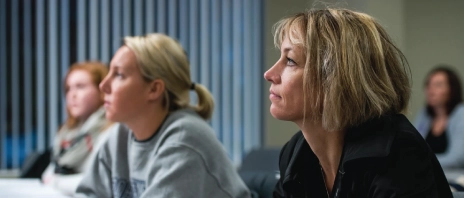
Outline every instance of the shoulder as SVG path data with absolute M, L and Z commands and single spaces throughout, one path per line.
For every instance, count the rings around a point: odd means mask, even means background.
M 109 138 L 111 133 L 112 135 L 113 131 L 115 131 L 119 124 L 114 123 L 110 125 L 106 127 L 107 128 L 100 133 L 99 133 L 95 143 L 94 146 L 95 151 L 98 151 Z
M 414 121 L 414 126 L 418 129 L 422 136 L 425 136 L 425 134 L 428 130 L 428 128 L 430 121 L 430 117 L 427 113 L 427 111 L 426 107 L 424 107 L 420 109 L 417 114 Z
M 199 117 L 195 112 L 187 110 L 179 110 L 170 114 L 160 130 L 158 136 L 156 139 L 155 147 L 158 151 L 154 153 L 162 152 L 166 149 L 174 146 L 180 148 L 187 148 L 197 153 L 206 159 L 211 159 L 207 162 L 214 163 L 212 160 L 226 160 L 227 154 L 224 148 L 217 138 L 213 130 L 206 121 Z
M 304 140 L 304 137 L 301 131 L 298 131 L 282 148 L 280 152 L 279 159 L 279 167 L 281 170 L 281 174 L 283 174 L 283 171 L 286 170 L 287 167 L 295 152 L 295 149 L 298 149 L 297 146 L 300 141 Z
M 464 136 L 464 133 L 462 133 L 462 128 L 464 128 L 464 121 L 463 123 L 464 117 L 464 104 L 462 103 L 455 107 L 449 118 L 447 129 L 450 134 L 453 134 L 453 139 L 451 139 L 452 141 L 460 139 L 462 140 Z
M 216 141 L 216 137 L 214 132 L 212 128 L 201 118 L 194 112 L 189 110 L 177 110 L 179 111 L 172 112 L 166 120 L 159 132 L 161 141 L 166 142 L 170 142 L 190 144 L 201 144 L 205 141 Z
M 390 195 L 391 192 L 402 196 L 421 195 L 426 195 L 432 193 L 437 193 L 437 189 L 442 183 L 446 183 L 441 167 L 425 141 L 405 116 L 393 116 L 389 123 L 393 125 L 394 139 L 390 149 L 390 153 L 383 160 L 379 160 L 379 169 L 375 175 L 372 190 L 373 195 L 379 196 Z
M 281 157 L 283 154 L 287 155 L 291 155 L 293 152 L 299 141 L 302 141 L 300 140 L 305 138 L 304 137 L 301 131 L 298 131 L 298 132 L 294 134 L 290 140 L 282 147 L 281 152 Z
M 425 141 L 414 126 L 409 121 L 403 114 L 393 115 L 385 116 L 382 120 L 381 129 L 376 134 L 375 138 L 370 138 L 377 142 L 375 145 L 380 145 L 384 151 L 381 152 L 377 161 L 381 162 L 378 168 L 389 170 L 393 167 L 400 169 L 405 169 L 417 167 L 430 164 L 433 154 Z M 372 150 L 377 149 L 373 145 Z
M 457 110 L 462 112 L 463 110 L 464 112 L 464 103 L 461 103 L 457 105 L 456 108 Z
M 464 104 L 462 103 L 458 105 L 457 105 L 453 111 L 451 117 L 457 117 L 459 119 L 464 119 Z
M 392 129 L 396 131 L 396 132 L 390 152 L 400 155 L 407 155 L 413 153 L 419 156 L 424 157 L 428 157 L 431 153 L 431 152 L 427 144 L 415 127 L 414 127 L 404 115 L 398 115 L 392 116 L 391 125 L 396 126 Z
M 212 131 L 211 127 L 209 126 L 205 120 L 198 116 L 199 115 L 192 110 L 188 109 L 181 109 L 183 110 L 178 110 L 170 113 L 166 119 L 163 127 L 167 130 L 173 128 L 186 128 L 194 130 L 200 130 L 198 129 Z
M 130 134 L 131 134 L 130 130 L 126 125 L 119 123 L 115 123 L 110 127 L 102 134 L 100 136 L 98 140 L 98 142 L 100 145 L 99 151 L 99 156 L 105 156 L 112 155 L 121 152 L 127 153 L 127 147 L 128 141 L 130 138 Z
M 131 133 L 129 128 L 125 125 L 121 123 L 115 123 L 105 131 L 105 133 L 107 136 L 108 142 L 114 143 L 119 141 L 119 140 L 124 138 L 128 138 L 130 134 Z
M 427 116 L 427 110 L 426 106 L 422 106 L 424 107 L 421 107 L 417 113 L 417 117 L 423 116 L 421 117 Z
M 396 129 L 394 139 L 391 146 L 389 155 L 381 160 L 376 160 L 378 168 L 372 176 L 373 181 L 370 185 L 369 194 L 373 197 L 388 197 L 394 194 L 398 196 L 410 197 L 415 196 L 425 197 L 429 196 L 436 197 L 439 189 L 446 182 L 442 170 L 433 154 L 425 141 L 405 117 L 402 118 L 396 117 L 391 120 L 396 123 L 391 123 Z

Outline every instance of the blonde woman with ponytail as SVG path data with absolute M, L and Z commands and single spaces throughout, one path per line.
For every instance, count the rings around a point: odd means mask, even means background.
M 94 163 L 77 190 L 78 196 L 93 197 L 209 197 L 250 197 L 248 190 L 238 175 L 221 144 L 216 138 L 212 129 L 205 121 L 211 117 L 214 106 L 212 95 L 203 85 L 191 81 L 189 61 L 181 45 L 173 39 L 163 34 L 149 34 L 145 36 L 125 37 L 124 44 L 115 54 L 110 65 L 110 72 L 100 85 L 101 91 L 105 94 L 104 99 L 107 119 L 120 123 L 110 135 L 109 139 L 100 151 L 97 159 Z M 198 104 L 190 105 L 189 91 L 195 91 L 198 96 Z

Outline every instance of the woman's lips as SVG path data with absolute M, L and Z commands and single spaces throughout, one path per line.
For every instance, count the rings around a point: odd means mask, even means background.
M 281 96 L 280 96 L 276 94 L 275 95 L 275 91 L 274 93 L 271 89 L 270 92 L 269 99 L 272 100 L 276 100 L 281 99 Z
M 110 102 L 108 101 L 104 101 L 104 106 L 105 108 L 110 106 Z

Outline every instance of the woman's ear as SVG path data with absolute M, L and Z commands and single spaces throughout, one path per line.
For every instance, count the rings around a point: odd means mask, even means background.
M 164 95 L 165 87 L 164 81 L 160 79 L 156 79 L 151 82 L 149 86 L 149 93 L 148 97 L 149 101 L 153 101 L 161 99 L 162 100 Z

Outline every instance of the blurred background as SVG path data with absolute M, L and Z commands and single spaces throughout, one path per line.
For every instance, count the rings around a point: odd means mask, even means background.
M 233 161 L 238 165 L 249 151 L 260 148 L 280 148 L 298 129 L 293 123 L 278 121 L 269 114 L 268 84 L 263 78 L 263 72 L 272 66 L 281 54 L 273 46 L 272 25 L 283 17 L 313 7 L 324 8 L 326 3 L 333 7 L 344 7 L 370 14 L 379 20 L 405 55 L 411 68 L 412 94 L 408 116 L 413 121 L 417 111 L 426 104 L 423 91 L 426 74 L 437 64 L 447 64 L 453 66 L 460 76 L 464 76 L 464 23 L 459 21 L 464 18 L 464 1 L 458 0 L 435 1 L 431 0 L 398 0 L 380 1 L 354 0 L 317 2 L 304 0 L 124 0 L 0 0 L 0 175 L 13 174 L 20 168 L 25 157 L 32 151 L 40 151 L 50 147 L 54 136 L 65 117 L 63 79 L 68 67 L 74 62 L 88 60 L 98 60 L 109 63 L 113 54 L 121 45 L 124 36 L 145 34 L 151 32 L 161 32 L 178 39 L 185 49 L 190 59 L 192 79 L 207 86 L 215 97 L 216 107 L 211 124 Z M 195 102 L 194 94 L 191 102 Z

